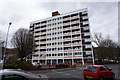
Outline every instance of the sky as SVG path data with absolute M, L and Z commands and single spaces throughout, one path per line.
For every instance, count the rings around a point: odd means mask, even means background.
M 59 11 L 61 15 L 62 14 L 67 13 L 73 11 L 79 10 L 84 8 L 88 8 L 88 14 L 89 18 L 90 28 L 92 34 L 96 32 L 99 32 L 103 34 L 103 36 L 105 36 L 109 35 L 111 39 L 117 42 L 118 40 L 118 4 L 117 0 L 113 1 L 115 0 L 98 0 L 100 1 L 94 0 L 79 0 L 81 1 L 77 0 L 71 1 L 73 0 L 62 1 L 64 0 L 57 1 L 53 0 L 52 2 L 49 0 L 44 1 L 42 0 L 0 0 L 0 33 L 2 34 L 1 37 L 4 40 L 6 37 L 7 31 L 9 22 L 12 22 L 12 24 L 10 28 L 9 35 L 8 43 L 8 47 L 12 47 L 11 43 L 10 42 L 13 35 L 19 28 L 25 28 L 29 29 L 30 23 L 31 22 L 36 20 L 40 20 L 45 18 L 50 17 L 52 16 L 52 12 L 55 11 Z M 101 1 L 103 2 L 100 2 Z

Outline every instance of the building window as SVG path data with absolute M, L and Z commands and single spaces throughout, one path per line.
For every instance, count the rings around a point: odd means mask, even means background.
M 88 24 L 90 23 L 88 21 L 84 21 L 83 24 L 83 25 Z
M 84 33 L 84 36 L 90 36 L 90 33 Z
M 91 52 L 86 52 L 86 55 L 91 55 L 93 53 Z
M 91 39 L 85 39 L 85 42 L 91 42 Z
M 83 16 L 82 19 L 88 19 L 88 16 Z
M 87 14 L 87 11 L 83 11 L 82 14 Z
M 51 54 L 49 54 L 49 57 L 51 57 Z
M 85 45 L 85 48 L 91 48 L 93 46 L 89 45 Z
M 88 25 L 87 27 L 84 27 L 83 30 L 89 30 L 89 29 Z

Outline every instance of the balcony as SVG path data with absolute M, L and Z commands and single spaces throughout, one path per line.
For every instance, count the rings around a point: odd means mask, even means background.
M 71 19 L 75 19 L 80 17 L 78 15 L 76 16 L 71 17 Z
M 33 39 L 38 40 L 41 38 L 39 37 Z
M 73 51 L 71 50 L 65 50 L 63 51 L 64 53 L 67 52 L 71 53 Z
M 31 28 L 30 31 L 34 31 L 35 30 Z
M 72 32 L 72 35 L 79 34 L 80 34 L 80 31 L 75 31 L 77 32 Z
M 91 51 L 92 49 L 91 48 L 87 48 L 83 47 L 83 51 Z
M 41 43 L 39 42 L 34 43 L 37 45 L 38 45 Z
M 74 52 L 79 52 L 83 50 L 80 49 L 73 49 Z
M 39 27 L 41 25 L 39 24 L 37 25 L 35 25 L 35 27 Z
M 69 39 L 63 39 L 63 41 L 71 41 L 71 38 L 67 38 Z
M 80 23 L 80 22 L 78 19 L 77 21 L 74 21 L 70 23 L 72 24 Z
M 71 43 L 67 43 L 69 44 L 64 44 L 63 48 L 64 47 L 70 47 L 71 45 Z
M 46 37 L 41 37 L 38 39 L 46 39 Z
M 72 40 L 80 40 L 82 38 L 79 37 L 75 37 L 77 38 L 72 38 Z
M 83 27 L 88 27 L 89 25 L 90 24 L 86 24 L 80 23 L 80 26 Z
M 63 21 L 70 20 L 70 17 L 66 18 L 64 18 Z
M 40 47 L 37 49 L 46 49 L 46 46 L 42 46 L 44 47 Z
M 63 31 L 70 30 L 70 27 L 66 28 L 64 28 Z
M 63 26 L 70 25 L 70 22 L 66 23 L 64 23 Z
M 89 44 L 91 44 L 91 41 L 88 41 L 82 40 L 82 44 L 84 45 Z
M 67 16 L 63 16 L 63 19 L 70 18 L 70 15 L 65 15 Z
M 84 16 L 88 16 L 87 12 L 80 12 L 79 16 L 80 14 L 80 17 Z
M 80 18 L 80 22 L 88 21 L 88 19 L 86 19 Z
M 80 43 L 72 43 L 72 46 L 80 46 L 82 44 Z
M 33 31 L 40 31 L 42 29 L 36 29 Z
M 86 57 L 92 57 L 92 54 L 86 54 L 86 52 L 83 52 L 83 56 Z
M 85 30 L 81 29 L 81 33 L 88 32 L 90 32 L 89 28 L 88 30 Z
M 42 51 L 40 52 L 38 53 L 40 54 L 46 54 L 46 51 Z
M 40 47 L 36 47 L 35 49 L 40 49 Z
M 41 26 L 48 24 L 47 23 L 47 21 L 42 21 L 40 25 Z
M 40 54 L 40 52 L 35 52 L 35 54 Z
M 74 29 L 80 29 L 80 26 L 76 26 L 72 27 L 72 31 Z
M 35 35 L 37 33 L 40 33 L 40 31 L 35 31 Z
M 42 33 L 36 33 L 33 35 L 38 36 Z
M 46 32 L 41 32 L 41 36 L 43 34 L 46 34 Z
M 31 25 L 30 28 L 34 28 L 34 25 Z
M 46 44 L 46 41 L 41 41 L 43 42 L 39 42 L 39 44 Z
M 44 28 L 40 28 L 39 30 L 45 30 L 46 28 L 45 26 Z
M 67 32 L 62 35 L 64 36 L 71 35 L 71 32 Z
M 82 34 L 82 36 L 81 34 L 82 38 L 90 38 L 90 35 L 86 35 Z
M 40 58 L 36 57 L 32 57 L 32 59 L 37 59 L 38 60 Z

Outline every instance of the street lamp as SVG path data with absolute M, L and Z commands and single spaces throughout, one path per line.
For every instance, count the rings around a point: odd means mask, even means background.
M 4 50 L 3 59 L 2 68 L 1 66 L 2 70 L 5 62 L 5 54 L 7 45 L 8 37 L 10 26 L 12 23 L 10 21 L 8 28 L 7 34 L 5 42 Z

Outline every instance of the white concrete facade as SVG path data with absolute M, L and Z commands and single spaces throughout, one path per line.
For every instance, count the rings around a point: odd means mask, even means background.
M 63 14 L 56 16 L 48 18 L 42 20 L 34 21 L 30 23 L 30 31 L 33 33 L 35 41 L 36 47 L 33 53 L 34 53 L 32 57 L 32 62 L 36 62 L 41 63 L 46 65 L 49 64 L 67 63 L 73 64 L 75 63 L 82 62 L 84 66 L 84 64 L 85 60 L 90 59 L 94 62 L 93 47 L 92 49 L 91 39 L 91 35 L 90 30 L 88 13 L 87 9 L 81 9 L 83 10 L 74 11 L 69 13 Z

